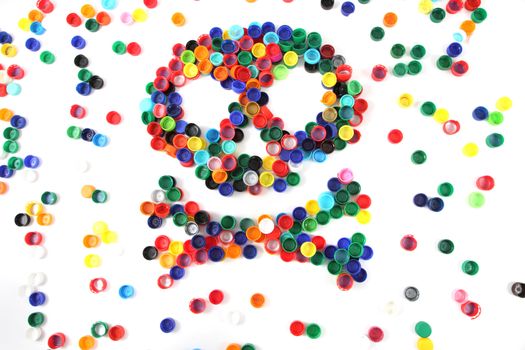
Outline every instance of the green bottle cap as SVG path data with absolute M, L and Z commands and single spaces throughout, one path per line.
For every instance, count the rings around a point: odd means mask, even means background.
M 238 165 L 244 168 L 247 168 L 249 164 L 249 162 L 250 156 L 246 154 L 240 154 L 238 158 Z
M 362 89 L 362 85 L 356 80 L 351 80 L 347 85 L 348 92 L 350 95 L 355 96 L 361 93 L 363 88 Z
M 277 141 L 278 141 L 282 138 L 283 134 L 283 132 L 279 127 L 275 126 L 269 129 L 269 134 L 271 139 Z
M 307 217 L 309 218 L 304 219 L 302 223 L 302 227 L 304 231 L 308 232 L 312 232 L 316 230 L 318 225 L 317 221 L 313 218 L 311 217 Z
M 344 249 L 337 249 L 334 254 L 334 262 L 335 260 L 338 264 L 343 266 L 347 264 L 350 259 L 350 255 L 348 250 Z
M 176 184 L 176 179 L 169 175 L 164 175 L 159 178 L 158 183 L 160 188 L 167 191 L 168 190 L 172 189 Z
M 45 316 L 43 313 L 39 312 L 33 312 L 35 313 L 31 313 L 28 317 L 28 324 L 32 327 L 39 327 L 43 324 L 45 320 Z
M 297 186 L 300 182 L 300 175 L 294 172 L 291 172 L 287 175 L 286 180 L 287 184 L 291 186 Z
M 220 223 L 223 229 L 226 230 L 232 230 L 235 228 L 236 224 L 236 220 L 233 216 L 227 215 L 226 215 L 222 217 Z
M 479 192 L 474 192 L 470 194 L 468 198 L 469 205 L 473 208 L 482 208 L 485 203 L 485 198 L 483 194 Z
M 54 54 L 48 51 L 43 51 L 40 55 L 40 61 L 46 64 L 50 64 L 54 63 L 56 58 L 55 58 Z
M 318 224 L 323 225 L 324 225 L 328 224 L 330 220 L 330 216 L 329 212 L 325 211 L 319 211 L 316 216 L 316 220 Z
M 452 65 L 453 61 L 451 57 L 447 55 L 441 55 L 436 62 L 437 67 L 441 70 L 449 70 Z
M 212 46 L 213 50 L 219 52 L 221 51 L 221 47 L 223 39 L 219 37 L 216 37 L 212 39 Z
M 242 179 L 245 172 L 243 168 L 239 167 L 238 167 L 234 169 L 230 174 L 233 180 L 240 180 Z
M 420 336 L 422 338 L 427 338 L 431 335 L 432 331 L 432 330 L 431 326 L 427 323 L 423 321 L 419 321 L 415 326 L 415 331 L 419 337 Z
M 280 47 L 282 52 L 285 53 L 291 51 L 292 51 L 293 47 L 293 42 L 291 41 L 279 41 L 279 43 L 278 43 Z
M 41 195 L 41 199 L 42 203 L 47 205 L 51 205 L 55 204 L 58 200 L 58 197 L 56 193 L 48 191 L 46 191 Z
M 321 335 L 321 330 L 320 326 L 314 323 L 310 323 L 306 328 L 306 333 L 308 337 L 312 339 L 316 339 L 320 337 Z
M 299 43 L 294 43 L 293 48 L 292 50 L 297 53 L 298 56 L 300 56 L 304 54 L 308 48 L 306 43 L 304 42 L 297 42 Z
M 176 124 L 175 120 L 172 117 L 168 116 L 164 116 L 160 121 L 160 123 L 159 123 L 162 129 L 167 132 L 171 131 L 175 129 Z
M 185 226 L 188 221 L 188 218 L 186 214 L 182 212 L 178 212 L 174 214 L 173 218 L 173 222 L 177 227 L 181 227 Z
M 338 219 L 342 217 L 344 213 L 343 208 L 339 207 L 341 206 L 336 205 L 330 209 L 330 216 L 335 219 Z
M 206 180 L 207 179 L 211 176 L 211 172 L 207 166 L 205 165 L 200 165 L 196 167 L 195 172 L 196 177 L 202 180 Z
M 95 338 L 100 338 L 104 336 L 108 333 L 109 329 L 109 325 L 107 323 L 99 321 L 92 325 L 91 330 L 91 335 Z
M 421 105 L 420 110 L 421 114 L 422 114 L 425 116 L 433 116 L 436 110 L 437 109 L 435 104 L 434 103 L 430 101 L 426 101 Z
M 8 160 L 7 164 L 8 168 L 12 169 L 13 170 L 20 170 L 24 168 L 24 162 L 22 158 L 16 157 L 10 157 Z
M 447 182 L 444 182 L 438 186 L 438 194 L 444 197 L 448 197 L 452 195 L 454 191 L 454 189 L 453 185 Z
M 239 64 L 246 67 L 251 64 L 253 58 L 251 53 L 247 51 L 240 51 L 237 58 L 239 63 Z
M 438 250 L 443 253 L 446 254 L 451 254 L 454 250 L 454 244 L 451 240 L 447 239 L 442 239 L 438 244 Z
M 338 137 L 337 136 L 334 140 L 334 145 L 336 150 L 343 150 L 346 146 L 347 144 L 348 143 Z
M 348 202 L 350 198 L 350 195 L 347 190 L 343 189 L 340 190 L 335 193 L 335 201 L 339 204 L 344 204 Z
M 180 57 L 181 61 L 186 64 L 189 63 L 194 63 L 196 59 L 194 54 L 193 51 L 189 50 L 184 50 L 186 51 L 183 51 Z
M 320 74 L 324 74 L 328 72 L 332 72 L 333 70 L 333 64 L 331 59 L 322 59 L 319 63 L 319 70 Z
M 398 59 L 402 57 L 406 52 L 406 50 L 405 46 L 399 43 L 397 43 L 393 45 L 390 51 L 391 56 L 396 59 Z
M 308 34 L 307 39 L 307 43 L 309 48 L 318 48 L 321 46 L 322 42 L 322 38 L 320 34 L 316 32 L 312 32 Z
M 180 200 L 182 195 L 180 191 L 177 187 L 173 187 L 173 188 L 167 191 L 166 194 L 166 198 L 171 201 L 174 202 L 178 201 Z
M 342 270 L 342 266 L 338 263 L 335 261 L 330 261 L 328 264 L 327 268 L 330 274 L 334 275 L 338 275 L 341 271 Z
M 356 242 L 352 242 L 348 248 L 349 255 L 353 258 L 358 258 L 362 256 L 364 249 L 362 245 Z
M 298 29 L 294 29 L 292 33 L 292 39 L 294 43 L 304 43 L 306 39 L 306 32 L 305 30 L 301 28 L 296 28 Z
M 243 109 L 239 102 L 233 102 L 228 105 L 228 112 L 230 113 L 234 111 L 238 111 L 242 112 Z
M 353 234 L 351 238 L 351 242 L 355 242 L 360 244 L 363 246 L 365 245 L 366 241 L 366 236 L 363 234 L 359 232 L 357 232 Z
M 462 271 L 467 274 L 472 276 L 477 274 L 479 271 L 479 266 L 475 261 L 469 260 L 467 260 L 462 263 Z
M 120 41 L 115 41 L 112 46 L 112 51 L 117 54 L 120 55 L 122 55 L 126 53 L 126 45 L 124 42 Z
M 415 75 L 419 74 L 422 70 L 422 66 L 420 62 L 418 61 L 410 61 L 407 66 L 408 74 L 411 75 Z
M 141 117 L 143 124 L 147 125 L 155 120 L 155 117 L 152 112 L 143 112 L 141 116 Z
M 305 132 L 310 136 L 313 129 L 317 126 L 318 126 L 318 124 L 314 122 L 308 122 L 305 126 Z
M 18 142 L 9 140 L 3 144 L 3 149 L 6 153 L 10 153 L 13 154 L 17 152 L 18 152 L 19 148 Z
M 91 32 L 96 32 L 100 29 L 100 25 L 96 20 L 95 18 L 91 18 L 87 20 L 85 24 L 86 29 Z
M 441 8 L 435 8 L 431 11 L 430 16 L 430 18 L 433 23 L 440 23 L 445 18 L 446 14 L 445 10 Z
M 3 135 L 5 139 L 13 141 L 15 141 L 19 138 L 20 134 L 19 130 L 13 127 L 6 127 L 8 128 L 4 129 Z
M 254 350 L 256 349 L 254 345 L 249 343 L 245 344 L 241 347 L 241 350 Z
M 294 223 L 292 227 L 290 228 L 289 232 L 295 235 L 301 233 L 302 231 L 302 226 L 300 222 L 296 221 L 294 221 Z
M 487 11 L 483 8 L 479 7 L 473 11 L 471 15 L 471 17 L 472 21 L 476 23 L 480 23 L 484 21 L 487 17 Z
M 282 244 L 282 249 L 286 252 L 291 253 L 289 252 L 294 252 L 297 248 L 297 243 L 294 237 L 289 237 L 285 239 L 284 239 L 281 244 Z
M 349 193 L 349 194 L 353 196 L 359 194 L 361 190 L 361 186 L 358 182 L 354 181 L 351 181 L 347 186 L 347 190 Z
M 360 209 L 356 202 L 350 202 L 348 203 L 346 203 L 344 207 L 344 211 L 347 215 L 351 216 L 355 216 L 359 213 Z
M 504 142 L 504 136 L 498 133 L 492 133 L 486 137 L 486 143 L 488 147 L 492 148 L 496 148 L 501 146 Z
M 502 124 L 504 120 L 504 114 L 498 111 L 492 111 L 494 112 L 490 112 L 487 120 L 489 124 L 494 125 L 498 125 Z
M 373 41 L 380 41 L 384 38 L 385 32 L 383 28 L 381 27 L 375 27 L 371 29 L 370 36 Z
M 245 231 L 250 227 L 255 225 L 256 224 L 255 221 L 249 218 L 243 218 L 240 222 L 240 226 L 241 230 Z
M 154 86 L 153 82 L 150 82 L 146 84 L 145 89 L 146 93 L 150 95 L 152 94 L 155 89 Z
M 222 146 L 216 143 L 210 143 L 208 146 L 208 150 L 210 154 L 210 155 L 215 156 L 219 155 L 222 151 Z
M 270 135 L 270 130 L 268 129 L 262 129 L 260 133 L 260 135 L 261 139 L 265 142 L 271 141 L 272 139 Z
M 371 1 L 369 0 L 358 0 L 359 3 L 363 4 L 367 4 Z
M 324 254 L 318 251 L 310 258 L 311 263 L 316 266 L 318 266 L 322 265 L 325 259 Z
M 406 64 L 402 63 L 397 63 L 394 67 L 392 72 L 394 76 L 398 77 L 402 77 L 405 76 L 408 70 L 408 68 Z
M 86 82 L 92 77 L 92 72 L 87 69 L 84 68 L 79 71 L 77 77 L 78 75 L 79 80 Z
M 98 203 L 104 203 L 107 201 L 108 197 L 107 191 L 99 190 L 98 189 L 93 192 L 92 197 L 93 202 Z
M 79 139 L 81 136 L 82 129 L 78 127 L 74 126 L 70 126 L 67 130 L 67 134 L 70 138 L 75 139 Z
M 417 44 L 412 49 L 411 48 L 410 55 L 413 59 L 418 60 L 422 59 L 425 55 L 426 54 L 426 50 L 424 46 Z
M 427 160 L 427 156 L 425 152 L 421 150 L 417 150 L 412 154 L 411 159 L 414 164 L 423 164 Z

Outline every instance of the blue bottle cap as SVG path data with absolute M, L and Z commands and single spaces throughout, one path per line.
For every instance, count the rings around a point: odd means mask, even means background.
M 333 260 L 335 252 L 337 249 L 338 248 L 332 245 L 329 245 L 325 247 L 324 254 L 327 259 Z
M 227 39 L 221 42 L 221 49 L 224 54 L 228 54 L 233 53 L 238 49 L 238 45 L 233 40 Z
M 182 149 L 177 150 L 176 155 L 177 159 L 182 163 L 186 163 L 189 162 L 192 158 L 192 153 L 189 149 L 185 148 L 180 148 Z
M 250 244 L 249 244 L 243 247 L 243 256 L 247 259 L 252 259 L 256 257 L 257 255 L 257 250 L 255 246 Z
M 251 24 L 248 28 L 248 35 L 254 39 L 255 39 L 259 38 L 262 34 L 263 31 L 262 30 L 261 26 L 257 24 Z
M 14 175 L 15 171 L 11 169 L 6 165 L 0 165 L 0 178 L 9 178 L 13 176 Z
M 237 110 L 231 112 L 229 118 L 233 125 L 238 126 L 242 125 L 245 121 L 245 117 L 243 113 Z M 249 89 L 252 90 L 254 89 Z
M 211 54 L 209 58 L 210 62 L 216 67 L 222 65 L 223 61 L 223 54 L 219 52 L 215 52 Z
M 116 8 L 117 6 L 117 0 L 102 0 L 101 4 L 104 9 L 107 10 L 112 10 Z
M 151 100 L 150 98 L 146 98 L 142 99 L 139 105 L 140 110 L 143 112 L 150 112 L 153 110 L 154 104 Z M 171 107 L 170 105 L 169 107 Z
M 320 53 L 317 49 L 313 48 L 309 48 L 304 54 L 304 57 L 303 57 L 306 63 L 313 65 L 317 64 L 320 61 L 321 57 Z
M 80 50 L 86 47 L 86 43 L 85 39 L 80 36 L 74 36 L 71 40 L 71 45 L 75 48 Z
M 363 268 L 361 268 L 358 273 L 357 273 L 351 276 L 353 277 L 355 282 L 361 283 L 365 281 L 367 278 L 367 273 L 365 269 Z
M 185 269 L 179 266 L 173 266 L 170 270 L 170 276 L 175 280 L 179 280 L 183 278 L 185 274 Z
M 29 155 L 25 157 L 24 161 L 24 165 L 28 168 L 34 169 L 39 167 L 40 165 L 40 160 L 38 157 L 31 155 Z
M 273 187 L 276 192 L 281 193 L 287 190 L 287 184 L 285 180 L 283 179 L 276 179 L 273 184 Z
M 233 82 L 234 80 L 230 77 L 228 77 L 228 78 L 220 82 L 221 87 L 226 90 L 232 90 Z
M 462 46 L 461 44 L 457 42 L 453 42 L 446 48 L 447 55 L 454 58 L 459 56 L 462 52 Z
M 223 32 L 221 28 L 217 27 L 213 27 L 212 29 L 211 27 L 209 34 L 212 39 L 215 38 L 222 38 Z
M 277 29 L 277 33 L 279 37 L 280 40 L 285 41 L 289 40 L 293 37 L 292 36 L 293 31 L 291 27 L 287 25 L 282 25 Z
M 178 134 L 182 134 L 184 133 L 186 128 L 188 124 L 186 121 L 182 120 L 178 120 L 176 121 L 175 132 Z
M 294 133 L 294 136 L 297 138 L 298 144 L 302 144 L 302 143 L 308 136 L 306 132 L 301 130 Z
M 180 116 L 182 114 L 183 110 L 181 106 L 177 105 L 169 105 L 166 110 L 168 115 L 174 118 L 176 118 Z M 154 109 L 153 108 L 153 104 L 151 108 L 150 110 Z
M 298 245 L 299 246 L 306 242 L 310 242 L 311 240 L 310 236 L 309 235 L 305 233 L 302 233 L 298 235 L 297 234 L 296 241 Z
M 360 258 L 364 260 L 368 260 L 372 258 L 373 256 L 373 249 L 370 247 L 365 245 L 363 248 L 363 253 Z
M 163 222 L 163 219 L 157 216 L 153 215 L 149 217 L 147 222 L 149 227 L 153 229 L 157 229 L 161 227 Z
M 174 319 L 172 318 L 166 318 L 162 320 L 160 324 L 160 328 L 162 332 L 167 333 L 173 332 L 176 326 L 176 323 Z
M 206 233 L 211 236 L 217 236 L 222 231 L 222 227 L 219 222 L 211 221 L 207 224 L 206 229 Z
M 41 44 L 37 39 L 33 38 L 29 38 L 28 40 L 27 38 L 25 45 L 28 50 L 35 52 L 40 50 L 41 46 Z
M 170 215 L 172 216 L 177 213 L 182 212 L 184 212 L 184 208 L 183 205 L 179 204 L 175 204 L 170 207 Z
M 345 1 L 341 6 L 341 13 L 345 16 L 347 16 L 351 14 L 355 11 L 355 6 L 352 2 L 348 1 Z
M 290 161 L 296 164 L 298 164 L 302 162 L 304 158 L 303 152 L 299 149 L 295 149 L 290 152 L 289 159 Z
M 11 44 L 13 40 L 12 36 L 8 33 L 4 31 L 0 31 L 0 44 Z
M 413 199 L 413 203 L 418 207 L 423 207 L 427 206 L 428 201 L 428 197 L 424 194 L 422 193 L 418 193 L 420 194 L 416 194 Z
M 129 285 L 124 285 L 119 288 L 119 296 L 124 299 L 127 299 L 133 297 L 135 292 L 133 287 Z
M 181 95 L 177 92 L 172 92 L 168 95 L 167 100 L 169 104 L 181 105 L 183 101 L 183 99 Z
M 223 182 L 225 183 L 221 183 L 218 188 L 220 194 L 223 196 L 228 197 L 233 195 L 234 189 L 232 184 L 228 182 Z
M 210 157 L 210 155 L 208 151 L 202 150 L 198 150 L 200 151 L 195 152 L 194 157 L 194 162 L 198 165 L 206 165 Z
M 349 274 L 350 273 L 352 275 L 359 273 L 359 272 L 361 269 L 361 265 L 359 261 L 358 260 L 350 259 L 350 261 L 346 264 L 346 268 Z
M 233 80 L 232 85 L 232 90 L 237 93 L 239 94 L 245 91 L 246 87 L 246 83 L 243 82 L 238 80 Z
M 106 147 L 109 141 L 108 137 L 104 135 L 99 133 L 99 134 L 94 135 L 92 139 L 93 144 L 98 147 Z
M 262 33 L 265 34 L 269 32 L 275 32 L 275 30 L 276 28 L 274 23 L 270 22 L 265 22 L 264 24 L 263 22 L 261 29 L 262 27 Z
M 274 32 L 268 32 L 264 34 L 263 41 L 264 44 L 267 45 L 271 43 L 275 43 L 278 44 L 279 42 L 279 36 Z
M 437 197 L 435 197 L 429 199 L 427 205 L 430 210 L 436 212 L 440 212 L 444 207 L 444 202 L 441 198 Z
M 166 104 L 167 98 L 164 92 L 160 91 L 155 91 L 151 94 L 150 98 L 153 103 L 158 104 Z
M 225 255 L 225 253 L 223 249 L 221 247 L 217 246 L 214 246 L 210 248 L 208 252 L 208 259 L 214 262 L 218 262 L 222 261 Z
M 30 27 L 30 31 L 35 34 L 38 35 L 42 35 L 44 34 L 46 30 L 42 25 L 40 22 L 34 21 L 36 22 L 31 23 Z
M 81 82 L 76 86 L 76 90 L 80 95 L 87 96 L 91 93 L 92 89 L 88 82 Z
M 239 231 L 235 233 L 234 238 L 236 244 L 242 246 L 247 243 L 248 240 L 245 232 L 243 231 Z
M 327 184 L 328 189 L 332 192 L 336 192 L 340 190 L 342 188 L 342 184 L 341 183 L 337 177 L 330 178 Z
M 335 204 L 335 200 L 333 195 L 329 192 L 324 192 L 319 195 L 317 201 L 321 210 L 325 210 L 327 211 L 331 209 Z
M 238 25 L 233 25 L 229 28 L 228 33 L 228 34 L 232 40 L 238 40 L 244 36 L 244 28 Z
M 306 218 L 307 214 L 307 212 L 305 208 L 303 207 L 297 207 L 293 210 L 292 214 L 295 220 L 302 221 Z
M 282 149 L 279 155 L 280 159 L 285 162 L 286 162 L 290 161 L 291 151 L 289 150 Z
M 18 115 L 14 115 L 11 119 L 10 122 L 11 126 L 16 128 L 17 129 L 23 129 L 27 124 L 27 120 L 23 117 Z
M 351 243 L 351 240 L 349 238 L 343 237 L 338 240 L 337 247 L 341 249 L 348 249 Z
M 261 93 L 260 89 L 256 88 L 251 88 L 247 90 L 246 95 L 250 101 L 256 102 L 259 101 L 260 97 L 261 97 Z
M 192 247 L 198 250 L 206 246 L 206 241 L 204 236 L 197 234 L 198 235 L 194 235 L 191 239 L 191 243 Z
M 46 301 L 46 296 L 44 293 L 40 292 L 33 292 L 29 297 L 29 301 L 30 305 L 34 306 L 34 307 L 43 305 Z
M 312 156 L 315 161 L 319 163 L 323 163 L 327 158 L 326 154 L 320 149 L 315 149 L 317 150 L 313 151 Z
M 478 121 L 486 120 L 488 118 L 489 114 L 489 113 L 488 109 L 482 106 L 479 106 L 474 109 L 472 113 L 473 118 Z

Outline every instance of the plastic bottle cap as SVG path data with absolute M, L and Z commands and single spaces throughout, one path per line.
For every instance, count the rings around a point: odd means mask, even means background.
M 417 342 L 417 346 L 418 350 L 432 350 L 434 349 L 432 340 L 428 338 L 420 338 Z
M 42 328 L 38 327 L 31 327 L 33 328 L 29 328 L 26 332 L 26 338 L 31 341 L 35 342 L 41 339 L 43 334 Z
M 438 191 L 439 195 L 446 197 L 447 197 L 451 196 L 454 192 L 454 188 L 453 185 L 447 182 L 444 182 L 438 186 Z
M 265 296 L 259 293 L 256 293 L 252 295 L 250 299 L 250 304 L 255 308 L 261 308 L 263 307 L 265 303 Z
M 123 339 L 126 333 L 124 327 L 123 327 L 119 325 L 116 325 L 109 328 L 108 335 L 111 340 L 116 341 Z
M 308 337 L 312 339 L 316 339 L 320 337 L 321 335 L 321 330 L 320 326 L 314 323 L 310 323 L 306 328 L 306 333 Z
M 44 63 L 47 64 L 51 64 L 55 62 L 55 57 L 51 52 L 47 51 L 43 51 L 40 56 L 40 60 Z
M 475 261 L 467 260 L 462 263 L 462 271 L 467 274 L 470 275 L 475 275 L 477 274 L 479 270 L 479 266 Z
M 214 290 L 210 292 L 209 296 L 209 300 L 211 304 L 217 305 L 222 303 L 224 299 L 224 295 L 222 291 L 220 290 Z
M 375 327 L 371 327 L 368 332 L 368 336 L 371 342 L 377 343 L 382 341 L 384 337 L 384 333 L 382 329 L 378 327 L 374 326 Z
M 172 15 L 171 19 L 173 23 L 177 26 L 183 26 L 185 23 L 185 16 L 180 12 L 176 12 Z
M 206 302 L 204 299 L 200 298 L 195 298 L 190 301 L 189 307 L 191 312 L 195 314 L 199 314 L 204 312 L 206 309 Z
M 304 334 L 305 332 L 306 327 L 304 323 L 300 321 L 293 321 L 290 325 L 290 332 L 295 336 L 300 336 Z
M 383 39 L 385 34 L 384 29 L 380 27 L 373 27 L 371 31 L 370 36 L 373 41 L 379 41 Z
M 176 326 L 176 323 L 174 319 L 172 318 L 166 318 L 162 320 L 160 324 L 161 331 L 165 333 L 169 333 L 173 332 Z
M 406 250 L 408 251 L 412 251 L 416 249 L 417 247 L 417 242 L 413 235 L 406 235 L 402 238 L 401 243 L 401 247 Z
M 383 18 L 383 24 L 387 27 L 389 28 L 395 26 L 397 22 L 398 18 L 398 17 L 395 13 L 391 12 L 389 12 L 385 14 Z
M 427 159 L 427 156 L 425 152 L 421 150 L 417 150 L 412 154 L 411 159 L 413 163 L 419 165 L 425 163 Z
M 403 132 L 397 129 L 392 129 L 388 134 L 388 138 L 389 142 L 393 144 L 397 144 L 401 142 L 403 139 Z
M 399 97 L 398 102 L 399 106 L 403 108 L 407 108 L 411 106 L 413 104 L 414 100 L 412 95 L 408 93 L 404 93 Z
M 93 254 L 89 254 L 85 256 L 84 262 L 85 266 L 89 268 L 95 268 L 100 266 L 101 264 L 101 259 L 99 255 Z
M 468 143 L 463 147 L 462 152 L 466 157 L 473 157 L 477 155 L 479 150 L 479 147 L 474 143 Z
M 404 295 L 406 299 L 413 302 L 419 299 L 419 291 L 417 288 L 413 287 L 407 287 L 404 292 Z
M 52 349 L 57 349 L 62 347 L 66 345 L 66 338 L 64 334 L 62 333 L 54 333 L 56 334 L 52 334 L 48 339 L 48 346 Z
M 83 350 L 90 350 L 96 347 L 96 341 L 94 337 L 89 335 L 88 335 L 80 338 L 78 344 L 80 349 Z
M 468 299 L 468 295 L 466 291 L 462 289 L 458 289 L 453 292 L 453 297 L 455 301 L 461 304 L 465 303 Z
M 423 321 L 419 321 L 415 326 L 415 331 L 417 334 L 419 336 L 423 338 L 427 338 L 431 335 L 432 331 L 432 330 L 431 326 L 427 323 Z

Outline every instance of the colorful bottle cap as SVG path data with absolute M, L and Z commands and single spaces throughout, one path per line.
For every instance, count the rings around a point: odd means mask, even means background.
M 431 335 L 432 331 L 432 329 L 430 325 L 427 322 L 421 321 L 415 325 L 415 330 L 416 334 L 422 338 L 427 338 Z
M 404 294 L 405 298 L 410 301 L 415 301 L 419 299 L 419 291 L 417 288 L 410 286 L 405 289 Z
M 406 250 L 408 251 L 412 251 L 416 249 L 417 247 L 417 241 L 414 237 L 413 235 L 405 235 L 401 240 L 401 247 Z
M 445 254 L 451 254 L 454 250 L 454 244 L 451 240 L 447 239 L 443 239 L 438 243 L 438 247 L 439 251 Z
M 342 3 L 341 8 L 341 12 L 344 16 L 348 16 L 353 13 L 354 13 L 355 9 L 355 5 L 350 1 L 346 1 Z
M 351 289 L 353 285 L 353 279 L 351 275 L 346 273 L 342 273 L 338 275 L 336 282 L 339 289 L 343 291 L 347 291 Z
M 471 18 L 473 22 L 478 23 L 482 23 L 487 17 L 487 11 L 484 9 L 480 7 L 477 7 L 471 14 Z
M 48 339 L 48 344 L 49 348 L 53 349 L 57 349 L 62 347 L 66 345 L 66 336 L 62 333 L 53 333 Z
M 450 43 L 446 50 L 448 56 L 452 57 L 453 58 L 457 57 L 460 55 L 461 55 L 463 48 L 461 44 L 457 42 Z
M 430 18 L 433 23 L 440 23 L 445 18 L 446 14 L 445 10 L 441 8 L 437 7 L 430 12 Z
M 125 331 L 124 327 L 123 327 L 119 325 L 116 325 L 109 328 L 108 335 L 111 340 L 116 341 L 120 340 L 123 338 L 124 338 L 126 332 Z
M 192 299 L 189 304 L 190 311 L 195 314 L 199 314 L 204 312 L 206 309 L 206 302 L 204 299 L 200 298 L 194 298 L 196 299 Z
M 373 27 L 371 31 L 370 36 L 373 41 L 379 41 L 383 39 L 385 34 L 385 32 L 383 28 L 379 27 Z
M 250 299 L 250 304 L 255 308 L 259 308 L 263 307 L 265 303 L 265 296 L 259 293 L 256 293 L 252 295 Z
M 42 292 L 33 292 L 29 297 L 29 301 L 30 305 L 35 307 L 40 306 L 45 304 L 46 300 L 47 299 L 45 294 Z
M 479 304 L 471 301 L 468 301 L 461 305 L 461 309 L 464 314 L 468 316 L 472 319 L 476 319 L 481 313 L 481 308 Z
M 306 328 L 306 332 L 307 336 L 311 339 L 316 339 L 320 337 L 321 335 L 321 330 L 320 326 L 314 323 L 310 323 Z
M 486 175 L 487 176 L 482 176 L 477 179 L 476 182 L 476 186 L 481 190 L 488 191 L 493 189 L 495 185 L 495 181 L 493 177 Z
M 410 55 L 413 59 L 418 60 L 422 59 L 426 54 L 426 50 L 424 46 L 417 44 L 418 45 L 414 45 L 410 51 Z
M 130 285 L 124 285 L 119 288 L 119 296 L 123 299 L 128 299 L 134 296 L 135 292 L 134 288 Z
M 486 144 L 491 148 L 496 148 L 501 146 L 504 142 L 504 136 L 498 133 L 492 133 L 486 137 Z
M 438 186 L 438 191 L 439 195 L 446 197 L 447 197 L 451 196 L 454 192 L 454 188 L 453 185 L 447 182 L 444 182 Z
M 224 295 L 222 291 L 220 290 L 214 290 L 210 292 L 209 296 L 209 300 L 213 305 L 217 305 L 222 303 L 224 299 Z
M 408 93 L 404 93 L 399 97 L 398 102 L 399 106 L 403 108 L 407 108 L 411 106 L 413 104 L 414 100 L 412 95 Z
M 499 111 L 503 112 L 509 110 L 512 106 L 512 101 L 509 97 L 505 96 L 500 98 L 499 98 L 496 103 L 496 107 Z
M 290 325 L 290 332 L 295 336 L 300 336 L 304 334 L 305 332 L 306 327 L 304 323 L 300 321 L 293 321 Z
M 401 44 L 398 43 L 393 45 L 390 51 L 391 56 L 394 58 L 398 59 L 402 57 L 405 53 L 406 52 L 406 48 Z
M 524 283 L 516 282 L 512 284 L 511 289 L 512 294 L 516 296 L 521 298 L 525 298 L 525 285 Z
M 377 343 L 382 341 L 384 337 L 384 333 L 382 329 L 376 326 L 372 327 L 368 330 L 368 337 L 372 342 Z
M 160 326 L 161 331 L 165 333 L 170 333 L 174 331 L 176 327 L 176 323 L 174 319 L 172 318 L 166 318 L 161 321 Z
M 467 157 L 473 157 L 477 155 L 479 151 L 479 148 L 476 143 L 471 143 L 473 142 L 465 144 L 465 145 L 462 150 L 462 153 Z
M 425 163 L 427 159 L 427 156 L 425 152 L 421 150 L 417 150 L 412 154 L 411 159 L 414 164 L 419 165 Z
M 418 350 L 433 350 L 434 348 L 432 340 L 428 338 L 420 338 L 417 342 L 417 346 Z
M 467 300 L 468 302 L 468 294 L 465 290 L 461 289 L 455 289 L 453 293 L 453 299 L 457 302 L 461 304 L 464 304 Z
M 42 62 L 46 64 L 51 64 L 55 62 L 55 57 L 51 52 L 47 51 L 43 51 L 40 56 L 41 63 Z

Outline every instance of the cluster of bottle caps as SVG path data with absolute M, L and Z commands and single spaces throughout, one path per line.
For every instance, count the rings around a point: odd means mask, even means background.
M 185 44 L 176 44 L 173 48 L 174 56 L 167 65 L 157 70 L 155 80 L 145 87 L 150 96 L 141 102 L 142 120 L 152 138 L 151 147 L 178 159 L 182 165 L 188 167 L 197 165 L 196 174 L 211 189 L 218 189 L 223 196 L 230 196 L 236 191 L 247 191 L 257 195 L 262 189 L 271 187 L 278 192 L 284 192 L 288 186 L 296 186 L 300 180 L 298 171 L 303 160 L 311 159 L 322 163 L 329 154 L 359 140 L 361 134 L 354 128 L 362 122 L 368 103 L 360 97 L 363 89 L 359 81 L 351 80 L 352 69 L 341 55 L 337 55 L 331 45 L 323 44 L 320 34 L 315 32 L 307 34 L 303 28 L 293 29 L 285 24 L 277 28 L 271 21 L 262 24 L 254 23 L 245 28 L 235 25 L 224 31 L 216 27 L 200 37 Z M 328 91 L 323 96 L 324 110 L 317 114 L 316 120 L 306 124 L 305 130 L 292 133 L 285 129 L 283 120 L 274 116 L 268 107 L 269 95 L 261 89 L 269 87 L 277 80 L 285 79 L 289 70 L 299 64 L 303 65 L 308 72 L 321 72 L 323 85 Z M 196 79 L 202 75 L 209 75 L 223 87 L 239 94 L 239 99 L 228 106 L 229 117 L 221 120 L 219 129 L 211 128 L 204 132 L 197 124 L 184 121 L 183 99 L 178 90 L 190 80 Z M 237 146 L 244 138 L 243 128 L 251 123 L 259 130 L 261 139 L 266 142 L 267 157 L 244 154 L 236 155 Z
M 13 64 L 5 68 L 1 63 L 0 65 L 0 97 L 11 96 L 16 96 L 20 94 L 22 90 L 22 86 L 17 82 L 25 77 L 25 72 L 23 68 L 17 64 Z M 2 39 L 2 35 L 0 31 L 0 43 Z
M 159 185 L 163 190 L 155 190 L 152 195 L 152 201 L 143 202 L 140 209 L 143 214 L 148 216 L 148 226 L 154 229 L 160 228 L 165 220 L 170 220 L 178 227 L 182 227 L 191 238 L 184 242 L 172 240 L 167 235 L 161 235 L 156 238 L 154 245 L 145 247 L 143 251 L 144 258 L 148 260 L 159 259 L 160 265 L 171 271 L 159 277 L 158 284 L 160 288 L 170 288 L 173 284 L 173 280 L 179 280 L 184 277 L 186 268 L 193 263 L 202 264 L 208 261 L 219 262 L 227 258 L 237 258 L 242 255 L 248 259 L 253 259 L 257 254 L 256 243 L 261 244 L 269 254 L 279 254 L 282 260 L 287 262 L 295 260 L 320 266 L 327 260 L 329 273 L 337 276 L 337 286 L 343 290 L 348 290 L 353 286 L 353 282 L 365 282 L 368 273 L 361 266 L 361 262 L 370 259 L 373 254 L 373 249 L 366 244 L 366 236 L 359 232 L 354 233 L 351 238 L 343 237 L 334 245 L 327 245 L 324 237 L 312 235 L 319 225 L 323 226 L 346 215 L 354 217 L 363 224 L 370 220 L 370 214 L 367 209 L 371 206 L 370 196 L 361 193 L 361 185 L 353 180 L 353 175 L 349 169 L 343 169 L 333 178 L 328 181 L 328 191 L 320 194 L 317 200 L 309 200 L 304 207 L 296 207 L 291 214 L 281 213 L 274 217 L 266 214 L 262 215 L 256 220 L 245 218 L 239 221 L 234 216 L 226 215 L 217 221 L 212 220 L 212 216 L 195 202 L 177 203 L 183 200 L 183 194 L 174 177 L 167 175 L 159 178 Z

